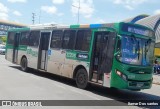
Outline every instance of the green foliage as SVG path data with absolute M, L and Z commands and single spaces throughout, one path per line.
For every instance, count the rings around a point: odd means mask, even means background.
M 3 43 L 6 43 L 7 37 L 5 36 L 1 36 L 0 39 Z

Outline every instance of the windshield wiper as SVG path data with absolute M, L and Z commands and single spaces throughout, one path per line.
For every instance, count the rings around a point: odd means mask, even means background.
M 138 61 L 140 57 L 140 45 L 138 44 L 140 44 L 138 40 L 137 51 L 138 51 L 137 55 L 138 53 Z
M 138 46 L 136 47 L 136 52 L 138 56 L 138 61 L 140 57 L 140 42 L 136 39 L 135 35 L 131 35 L 131 40 L 133 44 L 136 44 Z M 137 43 L 137 44 L 136 44 Z
M 146 47 L 146 52 L 148 52 L 151 45 L 151 39 L 148 39 L 146 43 L 146 46 L 149 46 L 148 49 Z
M 135 44 L 137 40 L 135 36 L 133 35 L 131 35 L 131 41 Z

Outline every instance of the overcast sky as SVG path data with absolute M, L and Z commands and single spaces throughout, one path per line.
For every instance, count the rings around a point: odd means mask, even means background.
M 35 18 L 35 22 L 36 24 L 41 23 L 51 23 L 72 24 L 77 24 L 78 14 L 78 8 L 75 7 L 79 7 L 79 0 L 0 0 L 0 19 L 2 20 L 6 20 L 13 21 L 26 24 L 32 24 L 32 13 L 36 14 Z M 141 14 L 145 14 L 152 15 L 160 13 L 160 0 L 80 0 L 80 23 L 83 24 L 95 23 L 116 22 Z

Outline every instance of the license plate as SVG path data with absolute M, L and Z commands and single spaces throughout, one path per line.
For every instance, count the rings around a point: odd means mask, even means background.
M 144 83 L 137 83 L 137 87 L 143 87 L 144 85 Z

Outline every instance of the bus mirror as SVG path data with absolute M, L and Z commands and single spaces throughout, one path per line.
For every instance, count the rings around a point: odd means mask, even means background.
M 120 60 L 121 59 L 121 55 L 120 51 L 118 51 L 113 55 L 117 58 L 116 59 Z

